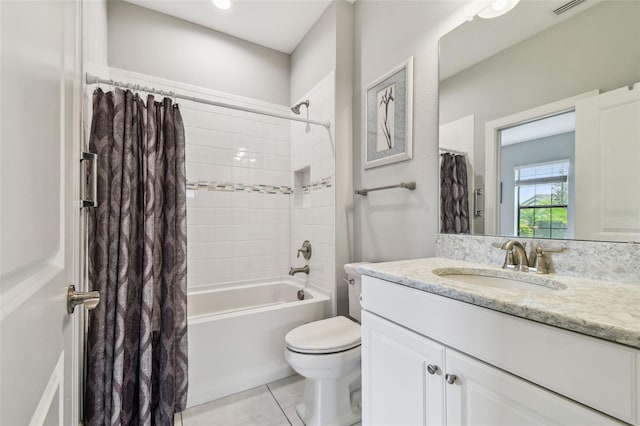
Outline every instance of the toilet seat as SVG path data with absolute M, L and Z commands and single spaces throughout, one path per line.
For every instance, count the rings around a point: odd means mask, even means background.
M 361 341 L 360 337 L 361 333 L 359 324 L 343 316 L 339 316 L 306 324 L 305 324 L 294 329 L 287 334 L 285 338 L 288 349 L 295 352 L 306 354 L 330 354 L 345 351 L 360 346 Z

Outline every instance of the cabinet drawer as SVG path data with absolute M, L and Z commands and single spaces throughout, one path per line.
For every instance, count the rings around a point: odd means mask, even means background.
M 553 391 L 627 422 L 639 425 L 640 396 L 638 391 L 640 351 L 620 345 L 483 308 L 466 303 L 363 275 L 362 305 L 364 309 L 379 315 L 428 337 Z

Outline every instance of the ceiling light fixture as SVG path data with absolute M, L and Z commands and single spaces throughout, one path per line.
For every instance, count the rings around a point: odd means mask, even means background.
M 229 9 L 231 6 L 231 0 L 212 0 L 214 5 L 220 9 L 225 10 Z
M 478 14 L 479 17 L 486 19 L 494 18 L 505 14 L 514 8 L 518 4 L 520 0 L 497 0 L 479 13 Z

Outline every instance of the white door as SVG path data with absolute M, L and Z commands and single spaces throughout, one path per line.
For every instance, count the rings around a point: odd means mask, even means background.
M 535 425 L 543 426 L 558 425 L 618 425 L 623 424 L 613 419 L 510 374 L 453 350 L 446 349 L 446 372 L 456 378 L 446 385 L 446 413 L 448 426 L 469 425 L 518 426 Z
M 439 426 L 444 424 L 444 386 L 443 375 L 444 347 L 426 338 L 367 312 L 362 311 L 362 378 L 363 400 L 362 404 L 363 426 L 430 425 Z
M 631 87 L 625 87 L 580 101 L 576 105 L 575 173 L 576 203 L 576 216 L 575 239 L 610 241 L 640 241 L 640 174 L 637 167 L 640 162 L 640 82 Z
M 79 382 L 78 375 L 80 339 L 77 314 L 70 317 L 66 311 L 66 287 L 77 281 L 78 200 L 77 185 L 80 131 L 80 1 L 21 1 L 1 0 L 0 5 L 1 31 L 1 111 L 0 203 L 1 208 L 0 299 L 0 424 L 9 426 L 30 424 L 69 425 L 78 423 Z

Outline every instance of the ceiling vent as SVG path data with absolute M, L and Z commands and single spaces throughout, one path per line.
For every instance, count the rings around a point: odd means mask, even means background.
M 587 0 L 573 0 L 566 3 L 553 11 L 556 15 L 559 15 L 578 5 L 582 3 Z

